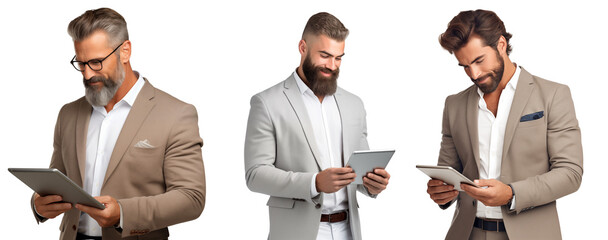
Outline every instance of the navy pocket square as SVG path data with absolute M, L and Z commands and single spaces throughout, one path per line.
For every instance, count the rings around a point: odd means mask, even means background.
M 544 115 L 544 111 L 541 111 L 537 112 L 525 115 L 521 117 L 520 122 L 523 122 L 535 120 L 542 118 Z

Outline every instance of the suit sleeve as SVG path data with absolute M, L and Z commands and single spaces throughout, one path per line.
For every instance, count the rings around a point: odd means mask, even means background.
M 62 155 L 61 140 L 62 136 L 61 135 L 61 121 L 62 115 L 66 108 L 66 106 L 63 106 L 58 115 L 54 131 L 53 146 L 53 153 L 51 159 L 50 168 L 55 168 L 64 173 L 66 172 L 64 164 Z M 31 198 L 31 208 L 37 222 L 38 223 L 44 222 L 49 219 L 39 216 L 35 210 L 34 204 L 34 200 L 35 192 Z
M 164 178 L 166 189 L 165 193 L 153 196 L 144 196 L 118 200 L 121 205 L 124 214 L 122 237 L 130 236 L 134 229 L 146 229 L 150 231 L 166 227 L 175 224 L 195 219 L 201 214 L 204 208 L 206 199 L 206 188 L 205 175 L 201 149 L 203 142 L 199 135 L 198 120 L 196 109 L 191 105 L 184 105 L 181 110 L 177 111 L 179 115 L 173 124 L 168 139 L 163 167 Z
M 463 168 L 459 157 L 452 137 L 450 120 L 449 117 L 449 105 L 450 97 L 448 96 L 445 101 L 442 123 L 442 138 L 440 146 L 440 149 L 437 166 L 449 166 L 462 173 Z M 457 197 L 452 201 L 443 205 L 439 205 L 440 208 L 445 209 L 449 208 L 459 197 Z
M 547 110 L 547 150 L 550 166 L 549 171 L 543 174 L 531 177 L 521 181 L 511 183 L 516 197 L 516 207 L 514 211 L 517 213 L 542 205 L 552 202 L 559 198 L 574 192 L 579 188 L 582 180 L 583 170 L 583 158 L 580 129 L 575 114 L 573 101 L 568 87 L 561 85 L 556 91 Z
M 257 95 L 252 97 L 250 102 L 251 106 L 247 127 L 244 154 L 245 175 L 247 187 L 252 191 L 261 193 L 277 197 L 301 199 L 317 204 L 321 194 L 313 199 L 310 192 L 312 178 L 315 173 L 309 172 L 298 172 L 286 171 L 275 167 L 277 148 L 276 136 L 275 129 L 266 104 L 261 96 Z

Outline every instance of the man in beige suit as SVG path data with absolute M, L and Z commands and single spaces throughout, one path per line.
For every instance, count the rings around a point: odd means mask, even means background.
M 464 191 L 459 193 L 452 185 L 446 185 L 440 180 L 429 180 L 427 193 L 444 210 L 457 201 L 454 218 L 446 239 L 553 239 L 561 239 L 560 227 L 556 207 L 556 200 L 577 190 L 581 183 L 583 171 L 583 160 L 580 131 L 574 110 L 574 105 L 568 87 L 534 76 L 510 60 L 511 47 L 509 41 L 511 34 L 507 33 L 503 23 L 494 12 L 482 10 L 462 12 L 452 19 L 446 31 L 440 37 L 441 46 L 455 55 L 458 62 L 475 85 L 446 99 L 443 117 L 442 139 L 438 165 L 451 166 L 476 182 L 481 188 L 461 184 Z
M 36 218 L 40 223 L 64 213 L 60 227 L 62 239 L 165 239 L 169 237 L 168 226 L 197 218 L 202 213 L 205 202 L 205 178 L 201 152 L 202 140 L 199 136 L 196 109 L 191 105 L 185 103 L 155 88 L 137 72 L 133 71 L 130 64 L 131 47 L 124 18 L 114 10 L 103 8 L 87 11 L 69 24 L 68 31 L 73 40 L 76 54 L 71 61 L 76 70 L 82 72 L 86 96 L 66 105 L 60 111 L 55 128 L 54 147 L 50 168 L 57 168 L 105 206 L 104 210 L 78 204 L 61 203 L 61 195 L 41 196 L 34 194 L 32 204 Z
M 245 166 L 247 187 L 251 190 L 271 196 L 268 201 L 270 220 L 269 239 L 361 239 L 360 224 L 356 194 L 357 190 L 368 196 L 374 197 L 386 188 L 390 175 L 383 169 L 377 169 L 363 176 L 356 176 L 351 168 L 345 167 L 353 150 L 368 150 L 366 122 L 366 113 L 360 98 L 338 87 L 337 82 L 341 60 L 344 54 L 344 42 L 349 30 L 332 14 L 322 12 L 312 16 L 306 25 L 299 47 L 301 58 L 300 66 L 284 81 L 252 97 L 245 144 Z M 363 177 L 364 185 L 349 185 L 356 177 Z

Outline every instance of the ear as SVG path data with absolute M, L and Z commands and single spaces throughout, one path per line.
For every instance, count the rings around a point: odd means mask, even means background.
M 303 39 L 299 41 L 298 47 L 299 51 L 302 56 L 306 56 L 307 52 L 307 45 L 305 40 Z
M 122 64 L 129 62 L 131 53 L 131 44 L 130 40 L 126 40 L 122 45 L 119 50 L 120 52 L 120 60 Z
M 505 37 L 504 36 L 500 36 L 500 38 L 498 40 L 497 46 L 497 50 L 498 50 L 500 54 L 505 56 L 507 55 L 506 53 L 507 45 L 508 45 Z

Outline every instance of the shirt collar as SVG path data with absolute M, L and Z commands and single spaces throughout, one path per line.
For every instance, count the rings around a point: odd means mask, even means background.
M 520 67 L 516 65 L 516 70 L 513 76 L 509 82 L 508 82 L 507 86 L 509 86 L 514 90 L 516 90 L 518 81 L 521 73 L 521 71 Z
M 140 74 L 136 71 L 133 72 L 138 76 L 136 83 L 133 86 L 123 98 L 115 105 L 117 106 L 124 104 L 122 103 L 126 104 L 130 107 L 132 107 L 135 101 L 145 82 Z M 104 106 L 93 106 L 93 109 L 102 113 L 105 114 L 107 113 Z
M 516 70 L 515 72 L 507 84 L 508 85 L 504 88 L 510 88 L 514 91 L 516 90 L 519 77 L 521 73 L 521 71 L 520 67 L 516 65 Z M 483 98 L 484 94 L 479 88 L 480 87 L 477 87 L 477 91 L 479 95 L 479 96 Z
M 135 74 L 139 77 L 134 85 L 125 96 L 121 101 L 123 101 L 130 105 L 132 107 L 139 93 L 143 87 L 145 81 L 143 79 L 139 73 L 135 71 Z
M 296 80 L 297 85 L 301 94 L 303 95 L 306 93 L 304 92 L 310 91 L 311 94 L 312 92 L 312 91 L 303 81 L 299 76 L 297 73 L 297 71 L 294 71 L 293 75 Z

